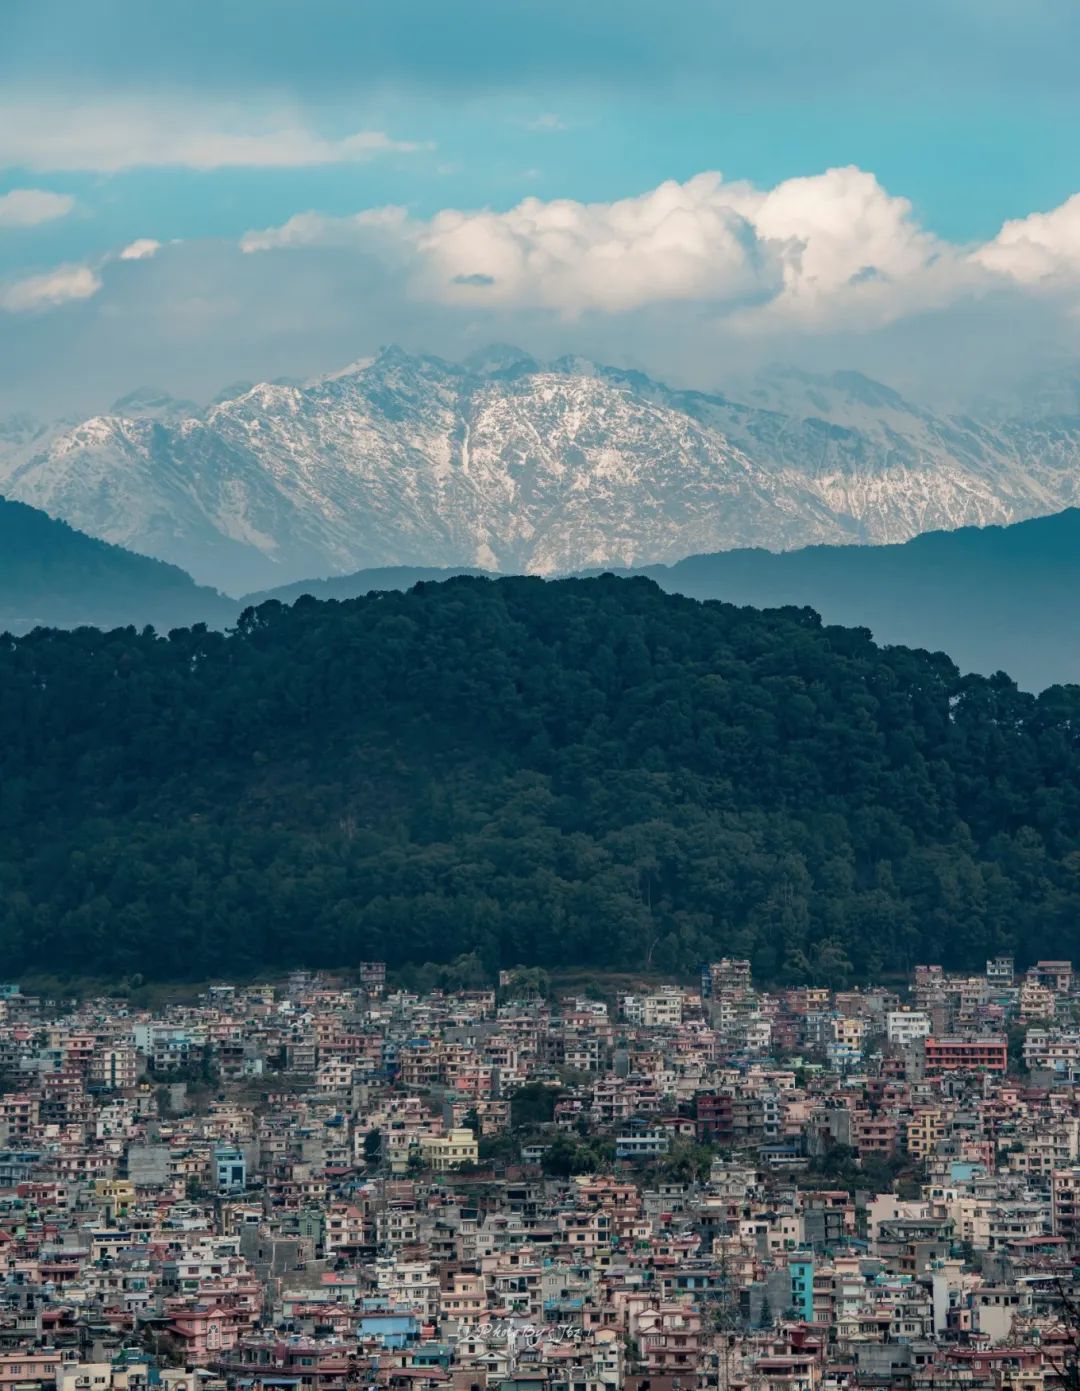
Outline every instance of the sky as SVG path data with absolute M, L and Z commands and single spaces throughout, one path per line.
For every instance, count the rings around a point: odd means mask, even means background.
M 1080 5 L 1068 0 L 358 0 L 5 0 L 0 10 L 0 413 L 90 414 L 142 384 L 204 402 L 230 383 L 328 372 L 389 342 L 454 358 L 498 339 L 547 357 L 575 351 L 706 389 L 772 361 L 823 370 L 854 366 L 911 391 L 959 404 L 1071 366 L 1080 347 Z

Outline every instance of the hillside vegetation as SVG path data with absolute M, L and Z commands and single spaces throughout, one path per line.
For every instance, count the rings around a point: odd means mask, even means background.
M 282 966 L 445 961 L 473 951 L 485 962 L 677 969 L 724 952 L 750 956 L 762 977 L 834 980 L 926 960 L 978 967 L 988 953 L 1015 949 L 1021 958 L 1076 956 L 1080 926 L 1080 687 L 1024 694 L 1005 678 L 961 677 L 946 656 L 876 647 L 865 630 L 825 627 L 811 610 L 755 611 L 665 594 L 648 579 L 460 579 L 342 602 L 269 603 L 247 611 L 231 635 L 194 628 L 161 639 L 148 632 L 42 631 L 0 645 L 0 965 L 7 974 L 25 969 L 180 978 Z
M 0 497 L 0 631 L 26 632 L 36 626 L 54 626 L 152 624 L 162 629 L 200 621 L 226 623 L 235 615 L 236 605 L 213 589 L 199 586 L 179 568 L 88 536 L 34 508 Z
M 870 627 L 879 642 L 919 645 L 946 651 L 962 670 L 991 674 L 1004 669 L 1024 688 L 1038 690 L 1055 683 L 1080 681 L 1080 629 L 1075 598 L 1080 581 L 1080 509 L 1012 524 L 921 534 L 903 544 L 876 546 L 818 546 L 778 553 L 754 549 L 690 557 L 672 566 L 644 567 L 641 571 L 666 589 L 693 597 L 766 607 L 796 603 L 813 607 L 829 622 Z

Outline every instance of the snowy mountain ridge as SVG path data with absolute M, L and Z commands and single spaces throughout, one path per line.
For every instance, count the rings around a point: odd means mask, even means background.
M 0 425 L 0 493 L 35 506 L 95 536 L 180 565 L 199 580 L 234 592 L 375 566 L 416 564 L 551 573 L 594 567 L 669 563 L 693 553 L 748 546 L 783 550 L 818 542 L 898 541 L 927 530 L 1006 522 L 1057 510 L 1080 501 L 1080 416 L 980 420 L 934 415 L 858 373 L 770 373 L 739 400 L 670 388 L 639 374 L 569 358 L 542 365 L 515 349 L 495 346 L 460 365 L 391 348 L 312 382 L 244 385 L 201 412 L 158 393 L 134 392 L 108 414 L 54 429 Z

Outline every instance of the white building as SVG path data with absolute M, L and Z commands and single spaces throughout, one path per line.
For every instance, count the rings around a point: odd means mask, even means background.
M 886 1018 L 886 1033 L 889 1044 L 905 1046 L 919 1039 L 929 1036 L 931 1029 L 931 1021 L 929 1015 L 921 1011 L 905 1010 L 887 1011 Z
M 682 1021 L 683 996 L 680 990 L 671 987 L 641 995 L 627 995 L 623 1001 L 623 1016 L 629 1024 L 650 1028 L 678 1026 Z

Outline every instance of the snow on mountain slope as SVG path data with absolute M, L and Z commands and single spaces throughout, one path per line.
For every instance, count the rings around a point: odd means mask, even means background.
M 636 388 L 708 425 L 769 469 L 782 489 L 799 484 L 809 489 L 829 512 L 853 520 L 864 540 L 876 542 L 902 541 L 923 531 L 1002 523 L 1058 510 L 1076 502 L 1080 480 L 1080 418 L 1016 419 L 981 422 L 965 417 L 942 417 L 908 402 L 892 389 L 852 371 L 821 378 L 797 371 L 773 371 L 762 375 L 741 402 L 699 392 L 675 391 L 635 376 Z M 612 380 L 623 380 L 627 375 L 604 368 Z
M 71 426 L 71 421 L 50 423 L 43 422 L 28 414 L 21 413 L 0 419 L 0 481 L 10 471 L 26 460 L 46 450 L 53 439 Z
M 901 540 L 928 529 L 1006 521 L 1056 510 L 1078 500 L 1080 420 L 1048 418 L 979 422 L 935 416 L 855 372 L 820 378 L 794 373 L 769 373 L 744 402 L 668 388 L 646 377 L 569 359 L 542 366 L 513 348 L 495 347 L 458 366 L 392 349 L 305 385 L 263 383 L 186 416 L 170 401 L 135 397 L 139 410 L 117 411 L 55 434 L 6 448 L 0 434 L 0 490 L 93 534 L 180 565 L 200 580 L 237 592 L 306 577 L 386 565 L 456 565 L 542 572 L 671 561 L 691 553 L 746 545 L 785 549 L 816 542 Z

